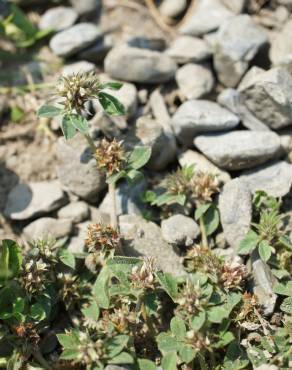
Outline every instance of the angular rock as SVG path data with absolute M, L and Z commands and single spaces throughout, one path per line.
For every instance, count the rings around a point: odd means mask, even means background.
M 221 0 L 198 0 L 196 5 L 193 8 L 192 12 L 189 17 L 182 25 L 179 29 L 180 33 L 196 36 L 200 36 L 208 33 L 215 30 L 227 19 L 235 15 L 234 13 L 227 8 L 227 7 L 223 5 Z
M 173 144 L 173 141 L 171 136 L 164 132 L 163 127 L 159 123 L 152 119 L 147 117 L 140 117 L 136 123 L 135 134 L 142 144 L 146 146 L 150 146 L 152 151 L 151 157 L 147 164 L 147 168 L 154 170 L 161 170 L 165 169 L 168 165 L 174 161 L 176 156 L 176 148 Z
M 270 316 L 274 311 L 277 299 L 277 295 L 273 292 L 273 288 L 276 283 L 276 280 L 273 275 L 271 271 L 269 266 L 258 257 L 256 253 L 253 253 L 251 258 L 252 262 L 253 289 L 253 291 L 258 300 L 258 303 L 262 306 L 263 310 L 263 314 L 266 316 Z
M 240 93 L 243 98 L 244 103 L 251 112 L 260 120 L 273 129 L 278 129 L 283 128 L 292 124 L 292 77 L 284 68 L 274 68 L 268 71 L 259 72 L 249 76 L 240 87 Z
M 215 47 L 214 64 L 219 79 L 225 86 L 232 87 L 236 86 L 248 68 L 250 62 L 262 47 L 267 44 L 268 40 L 267 33 L 247 15 L 239 15 L 228 20 L 221 25 L 217 34 Z
M 164 38 L 159 38 L 141 37 L 137 36 L 139 37 L 133 37 L 128 40 L 126 44 L 130 47 L 132 47 L 142 49 L 146 49 L 154 51 L 164 51 L 166 47 L 166 42 Z
M 70 7 L 59 6 L 52 8 L 48 9 L 42 16 L 39 23 L 39 28 L 42 30 L 50 29 L 56 31 L 61 31 L 72 26 L 76 21 L 78 17 L 77 13 L 74 9 Z
M 142 181 L 137 184 L 133 186 L 129 186 L 126 182 L 119 183 L 116 189 L 116 195 L 117 217 L 124 214 L 137 215 L 141 215 L 144 209 L 144 205 L 141 201 L 140 196 L 143 191 L 145 191 L 147 186 L 145 181 Z M 109 192 L 105 197 L 99 207 L 99 212 L 103 214 L 111 214 L 112 204 L 111 198 Z
M 18 184 L 13 188 L 8 195 L 6 206 L 4 212 L 5 215 L 11 219 L 16 220 L 25 220 L 34 217 L 46 214 L 59 208 L 66 203 L 66 197 L 58 180 L 48 182 L 38 182 L 25 184 L 23 183 Z
M 28 225 L 23 229 L 23 233 L 27 240 L 34 240 L 42 238 L 45 238 L 50 236 L 57 239 L 64 237 L 70 234 L 72 227 L 72 221 L 69 219 L 56 219 L 49 217 L 44 217 L 34 221 Z
M 94 71 L 96 68 L 96 66 L 92 63 L 85 61 L 79 61 L 77 62 L 72 63 L 65 65 L 62 69 L 62 75 L 64 76 L 68 76 L 74 74 L 81 73 L 85 73 Z
M 232 88 L 227 88 L 221 92 L 218 96 L 217 100 L 219 104 L 225 107 L 235 114 L 240 118 L 243 125 L 250 130 L 255 131 L 270 131 L 270 128 L 263 122 L 256 118 L 248 109 L 244 104 L 241 96 L 239 92 Z
M 220 167 L 229 170 L 237 170 L 251 168 L 264 163 L 268 161 L 269 159 L 277 157 L 280 153 L 280 149 L 281 149 L 279 136 L 273 132 L 239 131 L 228 132 L 230 133 L 201 135 L 195 138 L 194 142 L 196 147 L 213 162 Z
M 185 273 L 182 264 L 181 258 L 176 254 L 171 246 L 163 240 L 160 227 L 155 224 L 135 215 L 124 215 L 119 217 L 120 231 L 124 239 L 123 247 L 127 256 L 145 256 L 154 257 L 158 266 L 164 271 L 178 276 L 185 275 Z
M 195 220 L 189 217 L 182 215 L 178 214 L 173 216 L 172 216 L 167 219 L 162 220 L 161 225 L 161 231 L 163 239 L 167 242 L 181 247 L 191 246 L 200 233 L 200 229 Z
M 50 42 L 50 46 L 53 52 L 58 56 L 67 57 L 72 55 L 92 44 L 101 36 L 101 31 L 94 24 L 88 23 L 80 23 L 60 32 L 53 36 Z
M 83 1 L 77 0 L 70 0 L 71 5 L 72 5 L 78 14 L 82 16 L 93 15 L 95 15 L 99 13 L 101 9 L 102 4 L 102 0 L 81 0 Z
M 149 84 L 152 83 L 159 83 L 168 81 L 174 78 L 176 70 L 176 65 L 174 61 L 165 54 L 155 51 L 126 46 L 126 45 L 114 47 L 108 54 L 104 63 L 106 73 L 110 75 L 111 77 L 125 81 L 145 83 Z
M 89 217 L 89 207 L 86 203 L 82 201 L 78 201 L 78 202 L 71 203 L 64 207 L 59 210 L 57 214 L 58 218 L 62 219 L 66 218 L 71 219 L 73 223 L 77 223 L 81 222 L 85 220 Z
M 239 119 L 232 113 L 213 102 L 205 100 L 191 100 L 182 104 L 177 110 L 172 119 L 172 126 L 177 137 L 180 142 L 185 145 L 188 146 L 192 145 L 193 139 L 197 134 L 205 132 L 230 130 L 239 124 Z
M 183 166 L 187 166 L 194 165 L 195 167 L 195 171 L 199 171 L 206 172 L 213 174 L 217 176 L 220 183 L 226 183 L 231 180 L 229 173 L 223 170 L 222 170 L 216 166 L 204 156 L 201 154 L 195 151 L 191 150 L 187 150 L 179 155 L 178 160 L 180 165 Z
M 224 185 L 223 190 L 219 197 L 219 207 L 221 223 L 223 228 L 225 238 L 230 246 L 231 246 L 235 255 L 237 248 L 249 230 L 252 219 L 252 194 L 245 182 L 237 178 Z
M 87 143 L 81 135 L 77 135 L 72 139 L 66 142 L 64 138 L 59 138 L 57 151 L 58 159 L 58 176 L 63 186 L 74 194 L 81 198 L 94 203 L 99 197 L 99 192 L 105 188 L 105 176 L 98 171 L 95 160 Z
M 270 51 L 270 58 L 274 66 L 287 65 L 292 64 L 292 47 L 291 42 L 292 24 L 292 20 L 288 20 L 284 26 L 281 31 L 276 33 L 274 38 L 272 39 Z
M 176 63 L 181 64 L 189 63 L 194 62 L 200 62 L 204 61 L 212 56 L 212 50 L 209 44 L 205 41 L 199 38 L 194 37 L 185 35 L 177 37 L 166 51 L 166 54 L 172 58 Z
M 246 4 L 246 0 L 221 0 L 222 4 L 224 4 L 227 8 L 233 12 L 233 13 L 238 14 L 242 13 L 244 9 Z
M 244 171 L 241 176 L 241 179 L 244 180 L 247 185 L 254 194 L 258 190 L 262 190 L 266 192 L 270 195 L 276 197 L 283 197 L 289 193 L 292 185 L 292 165 L 284 161 L 273 162 L 273 163 L 258 167 L 252 170 Z
M 187 5 L 187 0 L 163 0 L 163 1 L 159 8 L 160 13 L 165 17 L 174 18 L 180 15 L 185 9 Z
M 190 99 L 195 99 L 200 98 L 206 95 L 211 92 L 214 86 L 214 78 L 211 69 L 206 65 L 193 64 L 189 63 L 178 69 L 176 73 L 176 81 L 181 93 L 185 98 Z

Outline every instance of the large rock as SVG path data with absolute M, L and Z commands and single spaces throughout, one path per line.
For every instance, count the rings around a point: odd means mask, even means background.
M 179 31 L 181 33 L 196 36 L 200 36 L 216 30 L 225 20 L 230 18 L 230 17 L 234 16 L 234 13 L 224 5 L 221 0 L 198 0 L 187 20 L 180 26 Z
M 280 152 L 280 139 L 278 135 L 273 132 L 240 131 L 234 131 L 227 133 L 220 133 L 204 135 L 201 135 L 195 138 L 194 142 L 196 147 L 213 162 L 218 165 L 218 166 L 228 170 L 237 170 L 251 168 L 268 161 L 269 159 L 277 157 Z
M 82 198 L 91 202 L 95 202 L 99 197 L 99 192 L 105 188 L 105 177 L 97 168 L 96 162 L 86 141 L 81 135 L 76 135 L 73 139 L 67 141 L 63 138 L 59 138 L 57 151 L 58 159 L 58 175 L 60 180 L 64 187 L 81 198 Z
M 166 17 L 173 18 L 178 16 L 183 12 L 187 5 L 187 0 L 163 0 L 161 6 L 160 4 L 159 10 L 162 15 Z
M 213 174 L 217 176 L 220 183 L 226 183 L 231 180 L 229 173 L 223 170 L 222 170 L 215 165 L 204 156 L 201 154 L 195 151 L 189 149 L 189 150 L 186 151 L 180 154 L 178 159 L 181 166 L 189 166 L 194 165 L 195 167 L 195 171 L 199 171 L 206 172 Z
M 190 63 L 183 66 L 177 70 L 176 75 L 176 81 L 181 93 L 185 98 L 190 99 L 195 99 L 203 97 L 212 91 L 214 84 L 214 79 L 213 74 L 210 68 L 206 65 L 203 65 Z
M 164 271 L 180 276 L 185 274 L 182 264 L 181 258 L 176 254 L 171 246 L 163 240 L 160 227 L 153 222 L 149 222 L 139 216 L 131 215 L 124 215 L 119 217 L 120 231 L 124 239 L 123 247 L 127 256 L 143 256 L 154 257 L 158 266 Z
M 249 231 L 252 218 L 252 195 L 250 190 L 242 180 L 236 178 L 224 185 L 223 190 L 219 197 L 219 207 L 221 223 L 223 228 L 225 238 L 235 253 L 239 244 L 244 238 L 247 232 Z
M 174 161 L 176 157 L 176 147 L 173 143 L 172 136 L 165 132 L 161 124 L 154 120 L 150 118 L 146 117 L 140 117 L 136 123 L 135 134 L 142 144 L 146 146 L 150 146 L 152 151 L 151 157 L 147 164 L 147 167 L 152 170 L 156 170 L 156 171 L 165 169 L 168 165 Z
M 176 70 L 176 63 L 167 55 L 157 51 L 155 51 L 122 45 L 114 48 L 110 51 L 105 59 L 104 66 L 105 64 L 105 71 L 113 78 L 120 79 L 120 80 L 144 83 L 159 83 L 168 81 L 174 78 Z
M 113 40 L 112 35 L 108 34 L 107 34 L 100 38 L 92 45 L 78 53 L 78 58 L 86 60 L 90 62 L 97 63 L 103 62 L 104 59 L 113 46 Z
M 66 218 L 71 219 L 73 223 L 77 223 L 81 222 L 85 220 L 89 217 L 89 207 L 86 202 L 80 201 L 76 202 L 74 202 L 69 204 L 62 208 L 58 211 L 58 218 L 62 219 Z
M 282 30 L 276 33 L 272 40 L 270 51 L 270 58 L 274 66 L 284 65 L 283 66 L 287 65 L 291 65 L 291 72 L 292 70 L 292 46 L 291 42 L 292 26 L 292 20 L 289 20 L 284 26 Z
M 50 42 L 50 46 L 53 52 L 58 56 L 67 57 L 72 55 L 92 44 L 101 36 L 101 32 L 98 27 L 93 24 L 89 23 L 80 23 L 58 33 L 52 38 Z
M 247 1 L 245 0 L 221 0 L 222 4 L 224 4 L 227 8 L 233 12 L 233 13 L 238 14 L 242 13 L 245 7 Z
M 181 247 L 191 246 L 200 233 L 199 227 L 193 218 L 188 217 L 184 215 L 178 214 L 173 216 L 172 216 L 167 219 L 162 220 L 161 225 L 161 230 L 163 239 L 167 242 Z
M 212 50 L 209 44 L 205 41 L 199 38 L 194 37 L 186 35 L 183 35 L 178 37 L 173 41 L 168 49 L 167 48 L 166 54 L 170 56 L 176 63 L 181 64 L 189 63 L 194 62 L 201 62 L 206 60 L 210 58 L 212 54 Z
M 49 182 L 38 182 L 25 184 L 21 183 L 15 186 L 8 195 L 7 203 L 4 212 L 6 216 L 14 220 L 24 220 L 51 212 L 59 208 L 66 203 L 66 198 L 59 181 L 53 181 Z
M 72 226 L 72 221 L 69 219 L 56 219 L 49 217 L 44 217 L 34 221 L 25 227 L 23 230 L 24 235 L 27 240 L 34 240 L 42 238 L 51 237 L 58 239 L 59 238 L 64 237 L 70 234 Z
M 268 38 L 266 32 L 259 26 L 247 15 L 239 15 L 228 20 L 222 24 L 216 36 L 214 59 L 214 65 L 219 79 L 225 86 L 232 87 L 236 86 L 248 68 L 250 62 L 261 48 L 268 43 Z
M 218 95 L 217 100 L 219 104 L 225 107 L 235 114 L 239 117 L 243 125 L 250 130 L 257 131 L 270 131 L 270 129 L 265 123 L 261 121 L 252 113 L 249 110 L 244 103 L 242 97 L 238 91 L 232 88 L 225 89 Z
M 74 9 L 70 7 L 59 6 L 52 8 L 48 9 L 42 16 L 39 23 L 39 27 L 41 30 L 50 29 L 56 31 L 61 31 L 73 25 L 76 21 L 78 17 L 77 13 Z
M 70 2 L 79 15 L 83 16 L 92 15 L 90 16 L 95 15 L 99 13 L 101 8 L 102 2 L 102 0 L 81 0 L 83 1 L 77 0 L 70 0 Z
M 192 145 L 193 139 L 197 134 L 206 132 L 217 131 L 222 131 L 231 129 L 235 127 L 239 124 L 239 119 L 232 113 L 213 102 L 204 100 L 191 100 L 182 104 L 178 109 L 172 118 L 172 125 L 175 133 L 179 141 L 183 144 L 188 146 Z
M 292 124 L 292 77 L 284 68 L 274 68 L 270 70 L 261 72 L 257 70 L 253 74 L 249 73 L 249 78 L 244 81 L 240 87 L 240 92 L 246 106 L 260 120 L 273 129 L 279 129 L 288 126 Z
M 62 75 L 65 76 L 69 76 L 73 74 L 81 73 L 85 73 L 92 72 L 96 69 L 96 66 L 94 64 L 87 61 L 79 61 L 74 63 L 66 64 L 62 69 Z
M 271 164 L 264 165 L 248 171 L 243 172 L 241 177 L 253 193 L 258 190 L 262 190 L 266 192 L 270 195 L 276 197 L 283 197 L 289 193 L 292 185 L 292 164 L 282 161 L 278 161 Z

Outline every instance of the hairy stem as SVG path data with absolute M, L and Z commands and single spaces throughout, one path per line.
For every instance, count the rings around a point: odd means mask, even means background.
M 207 237 L 206 230 L 204 222 L 203 215 L 202 215 L 199 220 L 201 233 L 202 239 L 202 246 L 204 247 L 208 247 L 208 241 Z
M 45 359 L 41 353 L 39 349 L 33 351 L 33 356 L 38 363 L 45 369 L 48 370 L 52 370 L 52 368 Z
M 84 136 L 86 139 L 89 145 L 92 152 L 92 154 L 94 154 L 96 150 L 96 148 L 95 144 L 93 140 L 89 134 L 84 134 Z
M 118 223 L 117 212 L 116 195 L 115 191 L 116 187 L 114 182 L 110 184 L 109 185 L 109 192 L 111 200 L 112 207 L 111 208 L 111 213 L 110 217 L 111 221 L 111 225 L 114 229 L 118 230 Z

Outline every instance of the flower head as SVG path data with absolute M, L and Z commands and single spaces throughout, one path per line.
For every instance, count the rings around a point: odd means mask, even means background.
M 133 267 L 130 279 L 134 287 L 138 288 L 147 289 L 153 289 L 154 287 L 155 274 L 156 270 L 155 259 L 152 257 L 146 257 L 143 259 L 143 263 L 141 267 L 137 266 Z
M 119 246 L 120 241 L 120 237 L 117 231 L 110 226 L 108 226 L 98 223 L 99 224 L 89 225 L 88 230 L 87 237 L 85 241 L 85 244 L 89 252 L 103 251 L 107 251 L 116 250 Z
M 217 177 L 213 174 L 205 172 L 199 171 L 192 177 L 192 178 L 190 182 L 190 190 L 191 188 L 192 197 L 200 203 L 204 203 L 212 200 L 212 195 L 215 193 L 219 192 L 219 182 Z
M 111 175 L 118 172 L 122 170 L 125 162 L 125 152 L 123 148 L 122 143 L 115 140 L 110 141 L 103 139 L 100 144 L 95 153 L 95 160 L 96 158 L 98 168 L 106 171 L 108 175 Z

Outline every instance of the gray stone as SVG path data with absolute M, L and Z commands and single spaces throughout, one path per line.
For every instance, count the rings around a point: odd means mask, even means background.
M 48 9 L 42 16 L 39 23 L 39 28 L 42 30 L 51 29 L 55 31 L 61 31 L 73 25 L 76 21 L 78 17 L 77 13 L 74 9 L 70 7 L 59 6 L 52 8 Z
M 167 219 L 162 220 L 161 225 L 161 230 L 163 239 L 167 242 L 181 247 L 191 246 L 200 233 L 200 229 L 195 220 L 189 217 L 182 215 L 178 214 L 173 216 L 172 216 Z
M 24 235 L 27 240 L 34 240 L 50 236 L 57 239 L 64 237 L 70 234 L 72 227 L 72 221 L 69 219 L 56 219 L 49 217 L 44 217 L 34 221 L 25 227 L 23 230 Z
M 279 370 L 279 367 L 275 365 L 264 364 L 260 366 L 255 368 L 255 370 Z M 291 4 L 292 6 L 292 1 Z
M 14 220 L 24 220 L 51 212 L 59 208 L 66 203 L 66 197 L 60 185 L 59 181 L 53 181 L 49 182 L 38 182 L 25 184 L 23 183 L 18 184 L 12 189 L 8 195 L 6 206 L 4 212 L 6 216 Z
M 89 209 L 88 204 L 82 201 L 78 201 L 78 202 L 71 203 L 66 206 L 62 208 L 58 211 L 58 218 L 67 218 L 71 219 L 73 223 L 77 223 L 81 222 L 85 220 L 89 217 Z
M 95 63 L 99 63 L 103 61 L 106 56 L 113 46 L 113 39 L 111 35 L 105 35 L 99 39 L 91 46 L 80 52 L 78 55 L 79 58 L 82 59 Z
M 277 1 L 279 4 L 287 6 L 289 10 L 292 10 L 292 0 L 277 0 Z
M 258 257 L 257 253 L 253 253 L 251 258 L 252 262 L 253 291 L 257 298 L 258 302 L 263 308 L 263 313 L 265 316 L 269 316 L 273 314 L 276 305 L 277 295 L 273 292 L 273 288 L 276 283 L 276 280 L 271 271 L 269 266 Z
M 280 139 L 278 135 L 273 132 L 255 131 L 235 131 L 227 133 L 220 133 L 204 135 L 201 135 L 195 138 L 194 142 L 196 147 L 213 162 L 220 167 L 229 170 L 237 170 L 251 168 L 264 163 L 280 154 Z
M 279 132 L 278 131 L 279 136 L 280 134 L 281 146 L 285 153 L 289 154 L 292 150 L 292 128 L 289 129 L 289 128 Z
M 72 55 L 92 44 L 101 36 L 101 32 L 98 27 L 93 24 L 89 23 L 80 23 L 60 32 L 53 36 L 50 42 L 50 46 L 53 52 L 58 56 L 67 57 Z
M 102 4 L 102 0 L 81 0 L 83 1 L 77 0 L 70 0 L 71 5 L 72 5 L 79 15 L 83 16 L 90 15 L 95 15 L 99 13 L 101 9 Z
M 172 137 L 165 133 L 162 126 L 156 121 L 150 118 L 146 117 L 140 117 L 136 123 L 135 134 L 142 144 L 146 146 L 150 146 L 152 151 L 151 157 L 147 164 L 147 168 L 154 170 L 161 170 L 165 169 L 168 165 L 174 161 L 176 157 L 176 147 L 172 145 L 173 143 Z
M 126 42 L 126 44 L 130 47 L 132 47 L 142 49 L 146 49 L 156 51 L 164 51 L 166 47 L 166 42 L 164 38 L 155 38 L 139 36 L 137 37 L 130 37 Z
M 160 52 L 150 50 L 131 47 L 125 45 L 114 47 L 110 52 L 109 52 L 104 62 L 105 70 L 112 78 L 120 79 L 120 80 L 144 83 L 156 83 L 165 82 L 173 79 L 176 71 L 176 63 L 168 56 Z
M 268 40 L 266 32 L 247 15 L 239 15 L 228 20 L 221 25 L 217 34 L 216 41 L 214 59 L 214 65 L 219 79 L 225 86 L 232 87 L 236 86 L 248 68 L 250 62 L 262 47 L 267 44 Z
M 250 190 L 242 180 L 236 178 L 224 185 L 223 189 L 219 197 L 219 207 L 221 223 L 223 228 L 225 238 L 230 246 L 231 246 L 235 255 L 237 248 L 249 230 L 252 218 L 252 195 Z
M 232 113 L 213 102 L 205 100 L 191 100 L 182 104 L 178 109 L 172 118 L 172 125 L 175 133 L 179 141 L 185 145 L 191 146 L 195 135 L 201 133 L 206 132 L 228 130 L 236 127 L 239 123 L 239 119 Z
M 174 251 L 172 247 L 163 240 L 160 227 L 153 222 L 149 222 L 139 216 L 133 215 L 124 215 L 119 217 L 120 231 L 124 239 L 123 247 L 127 256 L 143 256 L 154 257 L 158 266 L 164 271 L 178 276 L 185 275 L 181 259 Z
M 58 159 L 58 175 L 61 182 L 64 187 L 79 197 L 91 202 L 97 201 L 99 197 L 99 192 L 105 188 L 105 176 L 98 171 L 95 160 L 92 156 L 91 151 L 85 139 L 81 135 L 77 135 L 72 139 L 66 142 L 64 138 L 59 138 L 57 151 Z
M 271 42 L 270 54 L 270 58 L 274 66 L 282 66 L 287 68 L 292 74 L 292 47 L 291 42 L 292 24 L 292 20 L 288 20 L 281 31 L 276 33 Z
M 250 190 L 254 193 L 258 190 L 262 190 L 266 192 L 270 195 L 276 197 L 283 197 L 289 193 L 292 185 L 292 165 L 284 161 L 279 161 L 273 163 L 258 167 L 252 170 L 247 171 L 243 172 L 241 177 L 246 183 Z
M 193 8 L 192 12 L 189 16 L 187 20 L 180 26 L 179 31 L 180 33 L 192 35 L 196 36 L 200 36 L 208 33 L 215 30 L 227 19 L 235 15 L 234 13 L 225 6 L 223 5 L 221 0 L 197 0 L 197 4 Z
M 195 171 L 199 171 L 206 172 L 213 174 L 217 176 L 220 183 L 226 183 L 231 180 L 229 173 L 223 170 L 222 170 L 215 165 L 204 156 L 201 154 L 195 151 L 189 149 L 179 155 L 178 159 L 181 166 L 187 166 L 194 165 L 195 167 Z
M 233 13 L 238 14 L 242 13 L 244 9 L 246 4 L 246 0 L 221 0 L 222 4 L 224 4 L 227 8 L 233 12 Z
M 65 65 L 62 69 L 62 75 L 64 76 L 68 76 L 74 74 L 81 73 L 85 73 L 94 71 L 96 68 L 96 66 L 92 63 L 85 61 L 79 61 L 77 62 L 72 63 Z
M 207 65 L 193 64 L 190 63 L 183 66 L 177 70 L 176 75 L 176 81 L 182 95 L 184 97 L 188 99 L 195 99 L 203 97 L 212 91 L 214 84 L 214 78 L 211 69 Z
M 187 5 L 187 0 L 163 0 L 163 1 L 159 8 L 160 13 L 165 17 L 174 18 L 180 15 L 185 9 Z
M 146 185 L 145 181 L 142 181 L 137 184 L 133 186 L 129 186 L 126 182 L 119 183 L 116 189 L 116 197 L 117 215 L 119 216 L 124 214 L 137 215 L 141 215 L 144 209 L 144 205 L 141 201 L 140 196 L 142 192 L 146 190 Z M 99 207 L 99 212 L 110 215 L 112 207 L 112 203 L 111 198 L 109 192 L 105 197 Z
M 130 368 L 126 366 L 109 365 L 108 365 L 107 365 L 105 369 L 106 370 L 130 370 Z M 272 370 L 274 369 L 269 369 Z
M 168 49 L 167 48 L 166 54 L 172 58 L 176 63 L 182 64 L 194 62 L 200 62 L 204 61 L 212 56 L 212 50 L 209 44 L 205 41 L 199 38 L 194 37 L 186 35 L 183 35 L 178 37 L 173 41 Z
M 292 77 L 284 68 L 273 68 L 272 70 L 256 73 L 248 77 L 240 87 L 240 93 L 247 108 L 260 120 L 273 129 L 278 129 L 283 128 L 292 124 Z
M 225 107 L 235 114 L 239 117 L 243 125 L 250 130 L 255 131 L 270 131 L 270 128 L 263 122 L 258 119 L 250 112 L 243 102 L 243 100 L 239 92 L 232 88 L 225 89 L 218 95 L 217 100 L 219 104 Z

